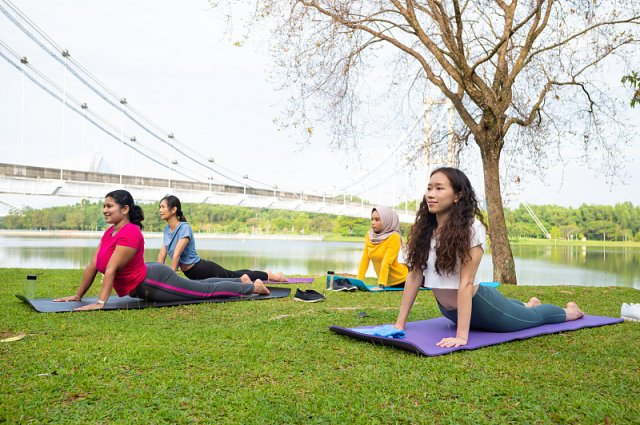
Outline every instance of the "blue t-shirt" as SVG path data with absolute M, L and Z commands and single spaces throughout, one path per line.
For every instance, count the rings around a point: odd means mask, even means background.
M 189 241 L 187 245 L 180 255 L 179 264 L 184 264 L 188 265 L 197 263 L 200 259 L 196 251 L 192 228 L 187 222 L 180 222 L 174 231 L 171 231 L 169 225 L 166 225 L 163 231 L 163 241 L 169 257 L 172 258 L 179 240 L 188 237 Z

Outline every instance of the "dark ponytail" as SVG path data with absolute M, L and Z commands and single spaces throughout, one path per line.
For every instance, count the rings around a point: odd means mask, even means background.
M 109 197 L 113 199 L 119 205 L 123 208 L 126 206 L 129 206 L 129 218 L 130 222 L 136 225 L 141 229 L 145 228 L 142 223 L 144 219 L 144 214 L 140 206 L 136 205 L 132 196 L 128 191 L 124 190 L 116 190 L 108 193 L 105 197 Z
M 160 200 L 160 202 L 165 201 L 169 210 L 176 208 L 176 215 L 177 219 L 181 222 L 186 222 L 187 220 L 183 213 L 181 209 L 181 202 L 176 196 L 172 195 L 167 195 Z

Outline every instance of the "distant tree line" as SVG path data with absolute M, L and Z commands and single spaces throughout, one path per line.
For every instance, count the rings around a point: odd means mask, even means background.
M 363 236 L 370 227 L 370 220 L 366 219 L 316 213 L 205 204 L 192 204 L 184 203 L 183 211 L 195 232 L 216 233 L 255 233 L 278 234 L 332 234 L 344 236 Z M 102 214 L 102 203 L 85 201 L 75 205 L 37 209 L 25 209 L 0 218 L 0 229 L 71 230 L 102 230 L 106 228 L 106 223 Z M 159 218 L 158 203 L 152 204 L 141 204 L 145 217 L 144 223 L 145 231 L 157 232 L 163 229 L 166 223 Z
M 203 204 L 184 204 L 183 210 L 195 232 L 217 233 L 290 234 L 315 234 L 363 237 L 370 228 L 370 220 L 366 219 L 318 213 Z M 531 206 L 533 212 L 554 239 L 582 239 L 593 240 L 640 241 L 640 207 L 635 207 L 629 201 L 612 206 L 602 205 L 583 205 L 577 208 L 571 208 L 551 205 Z M 103 230 L 106 225 L 102 212 L 102 203 L 84 200 L 76 205 L 41 209 L 26 209 L 0 218 L 0 229 L 65 230 Z M 522 205 L 517 208 L 505 210 L 508 229 L 510 238 L 544 238 L 545 236 L 532 217 Z M 158 216 L 158 204 L 142 204 L 145 216 L 145 231 L 161 231 L 165 224 Z M 409 224 L 401 224 L 403 235 L 408 235 Z M 407 210 L 415 210 L 415 204 L 409 204 Z M 405 210 L 405 204 L 398 205 L 398 210 Z
M 572 239 L 634 241 L 640 241 L 640 206 L 634 207 L 631 202 L 624 202 L 613 206 L 603 205 L 582 205 L 577 208 L 571 208 L 549 205 L 530 206 L 533 212 L 551 235 L 551 239 Z M 510 238 L 519 237 L 545 237 L 525 208 L 522 205 L 513 210 L 505 210 Z

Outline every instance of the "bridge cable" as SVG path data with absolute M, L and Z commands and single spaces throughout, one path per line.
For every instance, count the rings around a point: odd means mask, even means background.
M 62 65 L 85 85 L 106 102 L 123 113 L 131 120 L 156 139 L 174 149 L 172 143 L 159 136 L 125 110 L 122 106 L 110 99 L 101 92 L 97 88 L 59 57 L 58 54 L 50 49 L 39 40 L 4 8 L 0 4 L 0 11 L 26 35 L 41 48 Z M 2 0 L 12 9 L 49 43 L 76 67 L 84 73 L 112 97 L 116 99 L 120 104 L 123 97 L 119 96 L 86 69 L 49 37 L 33 22 L 8 0 Z M 216 170 L 204 162 L 179 150 L 177 151 L 188 159 L 216 174 L 241 186 L 253 187 L 226 175 Z M 129 109 L 156 128 L 162 131 L 162 129 L 141 113 L 125 103 Z M 177 144 L 186 149 L 196 156 L 204 156 L 194 150 L 189 146 L 171 137 Z M 273 186 L 255 179 L 246 179 L 259 183 L 271 189 Z M 218 164 L 215 164 L 219 167 L 224 169 L 228 172 L 239 175 L 240 174 Z
M 144 157 L 161 166 L 175 172 L 192 181 L 198 181 L 198 180 L 184 173 L 174 169 L 159 161 L 151 155 L 146 153 L 135 146 L 127 142 L 98 122 L 96 120 L 104 121 L 102 122 L 114 128 L 116 127 L 92 111 L 88 111 L 98 119 L 97 120 L 86 114 L 70 103 L 66 103 L 67 107 L 83 117 L 99 129 L 119 142 L 121 142 Z M 57 100 L 62 102 L 62 97 L 54 92 L 28 73 L 24 73 L 31 81 Z M 20 71 L 24 71 L 24 68 L 19 65 L 1 51 L 0 56 Z M 69 95 L 67 95 L 75 104 L 80 104 L 76 99 Z M 30 69 L 43 78 L 34 68 L 30 66 Z M 6 45 L 0 41 L 0 45 L 6 49 Z M 60 90 L 55 84 L 51 84 L 57 89 Z M 44 78 L 49 84 L 53 83 Z

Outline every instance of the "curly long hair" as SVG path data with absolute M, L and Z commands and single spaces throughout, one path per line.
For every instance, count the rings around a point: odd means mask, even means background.
M 447 177 L 453 190 L 458 196 L 458 202 L 454 203 L 448 218 L 442 228 L 438 230 L 438 236 L 436 242 L 436 272 L 441 275 L 455 273 L 458 258 L 463 264 L 470 260 L 469 248 L 471 236 L 470 230 L 475 217 L 486 227 L 475 193 L 467 176 L 461 171 L 455 168 L 447 167 L 442 167 L 432 171 L 431 176 L 437 173 L 442 173 Z M 406 258 L 410 271 L 417 267 L 423 269 L 426 265 L 430 249 L 430 242 L 438 225 L 435 214 L 430 213 L 425 195 L 416 214 L 415 222 L 412 226 L 408 238 Z

